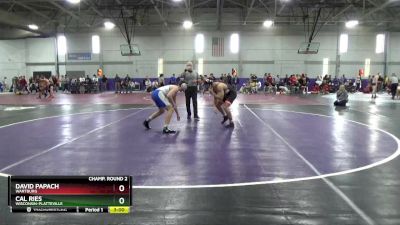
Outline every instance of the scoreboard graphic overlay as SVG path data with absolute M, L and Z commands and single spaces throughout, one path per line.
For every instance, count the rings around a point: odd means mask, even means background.
M 70 212 L 77 213 L 129 213 L 132 202 L 132 180 L 131 176 L 8 176 L 8 182 L 9 186 L 8 191 L 8 203 L 11 212 L 34 213 L 66 213 Z

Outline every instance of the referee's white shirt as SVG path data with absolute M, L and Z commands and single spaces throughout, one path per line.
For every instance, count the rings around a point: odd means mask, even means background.
M 392 76 L 391 79 L 391 84 L 398 84 L 398 77 L 394 76 Z

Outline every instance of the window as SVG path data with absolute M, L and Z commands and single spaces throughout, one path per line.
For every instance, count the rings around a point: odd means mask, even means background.
M 158 61 L 158 73 L 157 71 L 158 77 L 159 75 L 164 73 L 163 70 L 163 58 L 159 58 Z
M 100 39 L 98 35 L 93 35 L 92 38 L 92 53 L 95 54 L 99 54 L 100 52 Z
M 323 69 L 322 74 L 323 76 L 329 73 L 329 58 L 324 58 L 323 61 Z
M 368 77 L 370 74 L 370 64 L 371 60 L 368 58 L 366 58 L 365 61 L 365 63 L 364 76 Z
M 67 41 L 65 36 L 63 35 L 61 35 L 57 37 L 57 49 L 58 55 L 65 55 L 67 52 Z
M 230 40 L 230 49 L 231 53 L 234 53 L 235 54 L 239 52 L 239 35 L 236 33 L 235 33 L 231 35 Z
M 198 67 L 197 71 L 199 75 L 205 75 L 203 74 L 204 68 L 203 64 L 204 62 L 203 58 L 199 58 L 198 61 Z
M 341 34 L 340 37 L 339 43 L 339 47 L 340 53 L 346 53 L 348 50 L 348 34 Z
M 195 52 L 198 53 L 203 53 L 204 51 L 204 35 L 202 34 L 197 34 L 195 38 Z
M 378 34 L 376 37 L 376 53 L 379 54 L 384 53 L 385 43 L 385 34 Z

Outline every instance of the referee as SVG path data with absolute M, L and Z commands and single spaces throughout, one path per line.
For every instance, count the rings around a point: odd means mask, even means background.
M 194 118 L 195 120 L 199 120 L 197 104 L 197 86 L 198 74 L 197 72 L 193 70 L 193 66 L 192 62 L 187 62 L 185 70 L 186 71 L 181 74 L 181 78 L 188 86 L 186 92 L 185 90 L 186 103 L 187 115 L 187 119 L 190 120 L 191 119 L 191 115 L 190 100 L 192 99 L 193 104 Z
M 394 101 L 397 92 L 399 80 L 397 76 L 396 77 L 395 73 L 393 73 L 391 79 L 390 78 L 391 83 L 390 81 L 391 85 L 391 90 L 392 98 Z

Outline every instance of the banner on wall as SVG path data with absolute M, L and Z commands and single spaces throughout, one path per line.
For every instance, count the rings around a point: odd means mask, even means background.
M 68 60 L 91 60 L 91 53 L 68 53 Z

